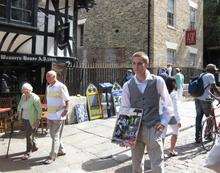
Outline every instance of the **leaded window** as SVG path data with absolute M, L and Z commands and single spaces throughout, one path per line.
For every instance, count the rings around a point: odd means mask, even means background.
M 28 25 L 33 25 L 33 20 L 34 16 L 33 12 L 35 7 L 34 6 L 34 2 L 35 4 L 36 0 L 0 0 L 0 20 L 10 23 L 16 23 Z
M 6 0 L 0 0 L 0 18 L 6 18 Z
M 196 26 L 196 11 L 198 10 L 194 9 L 196 8 L 190 7 L 190 26 L 191 28 L 195 28 Z
M 167 16 L 167 24 L 171 26 L 174 26 L 174 0 L 168 0 Z

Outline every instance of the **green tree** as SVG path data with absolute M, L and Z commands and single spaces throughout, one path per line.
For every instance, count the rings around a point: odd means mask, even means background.
M 88 13 L 89 9 L 93 8 L 94 5 L 96 5 L 95 0 L 72 0 L 74 1 L 73 6 L 73 54 L 75 58 L 77 55 L 77 28 L 78 14 L 78 10 L 81 9 L 85 9 Z
M 220 0 L 204 0 L 204 47 L 206 48 L 212 46 L 220 46 Z

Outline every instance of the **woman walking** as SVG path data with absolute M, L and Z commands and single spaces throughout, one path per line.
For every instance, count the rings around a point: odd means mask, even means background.
M 170 120 L 168 124 L 171 127 L 172 133 L 170 144 L 170 148 L 168 156 L 170 157 L 175 156 L 178 154 L 175 150 L 175 148 L 177 140 L 178 133 L 181 126 L 180 120 L 179 105 L 178 94 L 176 90 L 176 83 L 175 78 L 171 77 L 168 77 L 165 82 L 169 93 L 172 100 L 174 114 L 172 115 Z M 164 140 L 166 135 L 167 129 L 167 127 L 166 127 L 163 132 L 162 137 L 164 142 Z
M 30 156 L 31 151 L 33 152 L 38 150 L 37 145 L 36 147 L 36 142 L 34 138 L 34 134 L 39 124 L 41 116 L 42 111 L 41 106 L 41 104 L 39 96 L 38 96 L 31 91 L 33 91 L 33 87 L 28 83 L 23 83 L 21 91 L 22 91 L 22 95 L 17 109 L 18 111 L 19 119 L 22 119 L 24 124 L 25 133 L 26 139 L 26 151 L 22 158 L 23 160 L 27 160 Z

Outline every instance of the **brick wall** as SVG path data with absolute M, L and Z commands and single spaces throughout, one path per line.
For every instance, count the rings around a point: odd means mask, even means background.
M 78 54 L 82 61 L 93 62 L 100 62 L 125 63 L 132 54 L 136 51 L 143 51 L 147 53 L 148 49 L 148 0 L 138 0 L 134 1 L 128 0 L 124 1 L 112 0 L 105 1 L 101 0 L 96 0 L 97 5 L 87 13 L 85 11 L 81 11 L 79 15 L 80 19 L 86 19 L 84 35 L 84 46 L 78 49 Z M 167 0 L 151 0 L 151 27 L 150 31 L 151 35 L 150 46 L 150 58 L 152 58 L 152 67 L 165 66 L 167 65 L 167 50 L 166 41 L 176 43 L 177 45 L 176 54 L 176 62 L 175 66 L 188 67 L 189 47 L 185 46 L 185 31 L 189 26 L 190 11 L 189 0 L 185 1 L 175 0 L 175 27 L 171 28 L 167 26 Z M 197 15 L 197 44 L 190 47 L 197 49 L 196 69 L 202 67 L 203 61 L 203 21 L 203 11 L 202 13 L 203 5 L 202 0 L 190 0 L 198 4 Z
M 166 41 L 178 44 L 177 45 L 176 54 L 176 62 L 175 66 L 186 67 L 189 65 L 187 63 L 189 55 L 189 48 L 185 44 L 185 29 L 189 28 L 190 10 L 189 1 L 175 0 L 175 23 L 174 27 L 169 27 L 167 24 L 167 0 L 162 1 L 160 0 L 154 0 L 154 29 L 153 52 L 154 56 L 153 65 L 156 66 L 166 66 L 167 62 L 167 50 Z M 196 68 L 202 67 L 203 63 L 202 58 L 203 60 L 203 11 L 202 13 L 203 5 L 202 0 L 194 0 L 192 1 L 198 4 L 197 14 L 196 19 L 197 17 L 196 33 L 197 31 L 197 44 L 190 47 L 198 49 L 197 53 Z

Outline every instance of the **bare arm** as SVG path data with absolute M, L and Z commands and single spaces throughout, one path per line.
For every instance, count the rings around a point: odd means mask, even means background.
M 214 93 L 216 93 L 219 97 L 220 95 L 220 91 L 219 87 L 217 87 L 215 83 L 213 84 L 211 84 L 211 92 Z

